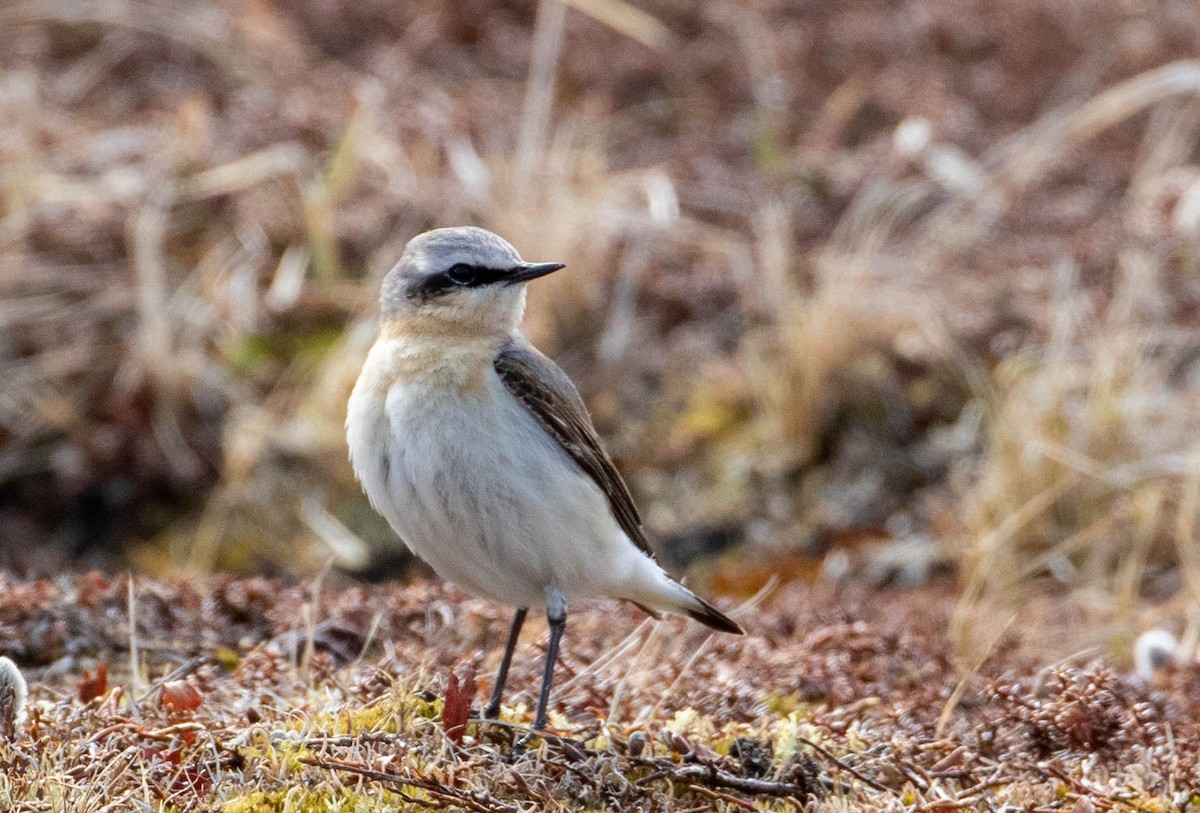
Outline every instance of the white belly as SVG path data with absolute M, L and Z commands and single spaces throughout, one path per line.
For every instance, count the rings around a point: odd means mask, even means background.
M 623 586 L 649 565 L 657 575 L 662 572 L 621 532 L 600 489 L 542 429 L 528 410 L 508 392 L 488 363 L 481 385 L 471 388 L 431 388 L 419 378 L 387 387 L 369 385 L 371 360 L 351 399 L 347 433 L 354 468 L 371 501 L 411 549 L 443 577 L 478 595 L 519 607 L 543 604 L 547 587 L 557 587 L 568 599 L 600 595 L 621 596 Z

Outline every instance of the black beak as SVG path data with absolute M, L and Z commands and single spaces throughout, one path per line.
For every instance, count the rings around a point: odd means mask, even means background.
M 565 267 L 563 263 L 523 263 L 514 268 L 504 280 L 506 285 L 529 281 L 541 277 Z

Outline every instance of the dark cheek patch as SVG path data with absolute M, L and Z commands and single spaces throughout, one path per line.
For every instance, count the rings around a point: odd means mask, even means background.
M 406 296 L 409 300 L 423 303 L 447 292 L 453 284 L 440 273 L 411 281 L 406 288 Z
M 428 300 L 431 294 L 428 283 L 429 279 L 425 278 L 410 282 L 405 289 L 405 295 L 408 300 L 423 303 Z

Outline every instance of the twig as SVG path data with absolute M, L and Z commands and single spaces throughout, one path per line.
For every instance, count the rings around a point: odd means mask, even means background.
M 165 683 L 180 679 L 209 662 L 209 655 L 199 655 L 188 660 L 166 675 L 156 680 L 139 696 L 133 702 L 135 706 L 144 703 L 156 692 L 160 690 Z
M 763 780 L 741 777 L 718 768 L 710 764 L 697 764 L 678 767 L 674 770 L 664 771 L 664 776 L 676 782 L 687 783 L 701 783 L 711 788 L 725 788 L 749 794 L 777 797 L 803 797 L 809 795 L 810 791 L 807 787 L 788 782 Z
M 181 734 L 198 732 L 207 730 L 207 726 L 203 723 L 194 721 L 188 721 L 153 730 L 148 730 L 138 729 L 139 736 L 149 739 L 162 740 L 169 740 Z
M 514 805 L 508 805 L 482 792 L 471 793 L 431 780 L 420 777 L 394 774 L 374 769 L 360 763 L 317 757 L 302 757 L 298 760 L 304 764 L 320 768 L 345 772 L 391 785 L 404 795 L 401 789 L 406 786 L 419 788 L 436 796 L 442 797 L 480 813 L 493 813 L 498 810 L 504 813 L 519 813 L 519 808 Z M 438 807 L 416 797 L 409 797 L 407 801 L 432 807 Z
M 1066 771 L 1056 766 L 1051 765 L 1046 767 L 1047 772 L 1076 789 L 1081 795 L 1085 795 L 1096 802 L 1107 803 L 1112 806 L 1122 805 L 1142 813 L 1151 813 L 1151 808 L 1141 804 L 1136 800 L 1121 796 L 1114 792 L 1107 792 L 1103 789 L 1089 786 L 1089 784 L 1078 778 L 1070 776 Z
M 712 799 L 725 802 L 749 811 L 758 811 L 757 807 L 743 799 L 708 788 L 701 785 L 692 784 L 687 787 L 691 790 Z
M 812 748 L 839 768 L 875 790 L 891 794 L 895 793 L 892 789 L 867 777 L 837 757 L 825 748 L 810 740 L 798 735 L 796 739 Z

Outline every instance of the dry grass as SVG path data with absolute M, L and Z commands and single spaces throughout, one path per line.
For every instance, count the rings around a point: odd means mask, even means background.
M 214 3 L 196 7 L 26 1 L 0 11 L 4 59 L 0 85 L 0 325 L 0 512 L 7 564 L 36 570 L 134 540 L 133 562 L 150 570 L 316 572 L 332 557 L 355 566 L 396 541 L 368 511 L 345 465 L 341 407 L 371 338 L 374 289 L 410 235 L 428 226 L 472 222 L 503 232 L 530 257 L 569 260 L 571 269 L 533 290 L 529 331 L 578 378 L 656 533 L 683 550 L 694 538 L 749 539 L 753 555 L 828 551 L 869 538 L 925 559 L 955 563 L 964 586 L 958 634 L 988 641 L 975 620 L 1050 579 L 1099 598 L 1123 637 L 1200 599 L 1195 537 L 1200 469 L 1189 417 L 1197 410 L 1195 245 L 1200 223 L 1198 64 L 1181 60 L 1198 25 L 1181 2 L 1143 10 L 1103 3 L 1094 15 L 1024 6 L 973 15 L 936 0 L 886 9 L 793 12 L 771 5 L 588 2 L 472 6 L 460 13 L 370 3 L 331 20 L 316 2 Z M 1146 615 L 1143 594 L 1179 602 Z
M 1200 391 L 1195 373 L 1195 323 L 1174 300 L 1182 288 L 1193 299 L 1195 225 L 1191 202 L 1197 171 L 1194 137 L 1200 124 L 1200 62 L 1180 62 L 1145 73 L 1082 101 L 1065 103 L 988 150 L 982 162 L 931 139 L 929 121 L 908 119 L 895 130 L 893 171 L 862 186 L 827 243 L 798 258 L 779 213 L 769 209 L 759 221 L 759 259 L 764 281 L 763 307 L 775 329 L 751 345 L 750 362 L 763 408 L 765 433 L 788 467 L 810 465 L 838 412 L 863 395 L 856 371 L 876 380 L 866 393 L 900 412 L 918 409 L 927 392 L 895 382 L 912 364 L 969 388 L 953 424 L 932 437 L 945 457 L 964 456 L 947 464 L 950 508 L 920 524 L 944 532 L 943 546 L 963 575 L 964 593 L 955 629 L 960 642 L 988 637 L 973 628 L 981 613 L 996 618 L 997 605 L 1015 607 L 1042 576 L 1107 597 L 1126 646 L 1137 625 L 1132 614 L 1146 586 L 1155 597 L 1179 596 L 1171 613 L 1196 604 L 1195 434 L 1181 416 L 1196 413 Z M 969 256 L 997 251 L 1007 220 L 1014 219 L 1084 144 L 1148 108 L 1151 116 L 1134 159 L 1122 179 L 1118 206 L 1095 206 L 1096 217 L 1116 217 L 1127 242 L 1104 257 L 1106 285 L 1082 285 L 1076 260 L 1064 254 L 1051 266 L 1022 268 L 1016 277 L 1031 288 L 1019 305 L 1026 333 L 1017 347 L 994 324 L 1004 296 L 1014 296 L 961 271 Z M 975 348 L 981 316 L 992 347 Z M 796 282 L 795 267 L 807 269 L 807 287 Z
M 486 695 L 506 622 L 504 611 L 433 584 L 345 591 L 226 579 L 170 584 L 93 576 L 6 586 L 0 605 L 0 629 L 22 641 L 32 692 L 28 719 L 11 738 L 0 738 L 0 802 L 13 811 L 133 810 L 274 813 L 283 811 L 457 809 L 480 811 L 636 809 L 683 810 L 874 810 L 972 808 L 1195 810 L 1198 764 L 1195 667 L 1169 666 L 1148 683 L 1119 675 L 1104 660 L 1078 659 L 1039 669 L 1037 625 L 1013 635 L 969 677 L 960 679 L 943 629 L 954 602 L 952 590 L 896 592 L 806 590 L 791 585 L 739 614 L 753 634 L 721 637 L 684 622 L 646 623 L 632 611 L 585 608 L 572 615 L 550 722 L 557 736 L 515 745 L 527 731 L 547 628 L 537 623 L 519 646 L 501 724 L 470 722 L 457 742 L 443 721 L 451 674 L 481 673 L 475 699 Z M 55 652 L 57 642 L 37 630 L 70 627 L 69 653 Z M 139 660 L 132 673 L 119 666 L 136 631 Z M 114 666 L 106 679 L 86 678 L 104 661 Z
M 948 0 L 851 5 L 601 0 L 330 5 L 312 0 L 178 2 L 21 0 L 0 8 L 0 620 L 0 646 L 30 677 L 31 706 L 15 737 L 0 740 L 0 808 L 42 810 L 266 811 L 455 809 L 1196 810 L 1200 783 L 1195 654 L 1200 631 L 1200 487 L 1197 242 L 1200 238 L 1200 21 L 1190 3 L 985 4 L 974 10 Z M 778 595 L 741 611 L 753 634 L 738 640 L 592 608 L 573 614 L 556 695 L 555 739 L 517 750 L 539 673 L 542 627 L 520 645 L 504 727 L 469 724 L 461 744 L 441 724 L 449 675 L 494 668 L 504 611 L 440 586 L 336 589 L 329 560 L 357 568 L 397 542 L 351 481 L 341 428 L 346 397 L 373 336 L 375 289 L 412 234 L 457 222 L 495 228 L 532 258 L 570 263 L 532 291 L 528 330 L 579 382 L 667 557 L 678 562 L 741 538 L 742 552 L 692 574 L 742 597 L 784 578 Z M 87 559 L 163 573 L 240 570 L 320 577 L 297 585 L 222 577 L 176 584 L 89 576 L 22 582 L 7 569 L 46 572 Z M 1124 677 L 1135 635 L 1153 624 L 1182 641 L 1165 670 Z M 872 586 L 789 585 L 822 572 Z M 887 580 L 923 582 L 915 594 L 874 590 Z M 927 578 L 943 562 L 954 566 L 954 587 Z
M 1105 317 L 1071 312 L 1071 303 L 1078 303 L 1073 268 L 1061 269 L 1060 324 L 1048 348 L 1008 362 L 1000 374 L 985 456 L 964 508 L 964 525 L 977 541 L 965 562 L 968 601 L 988 595 L 1020 598 L 1022 587 L 1045 574 L 1070 587 L 1094 589 L 1112 596 L 1126 624 L 1144 582 L 1160 597 L 1184 591 L 1187 602 L 1196 602 L 1193 524 L 1196 506 L 1186 493 L 1195 471 L 1194 438 L 1175 417 L 1200 406 L 1200 389 L 1179 380 L 1180 363 L 1190 352 L 1185 334 L 1155 324 L 1144 297 L 1157 298 L 1162 289 L 1144 275 L 1155 270 L 1143 257 L 1127 257 L 1120 288 Z

